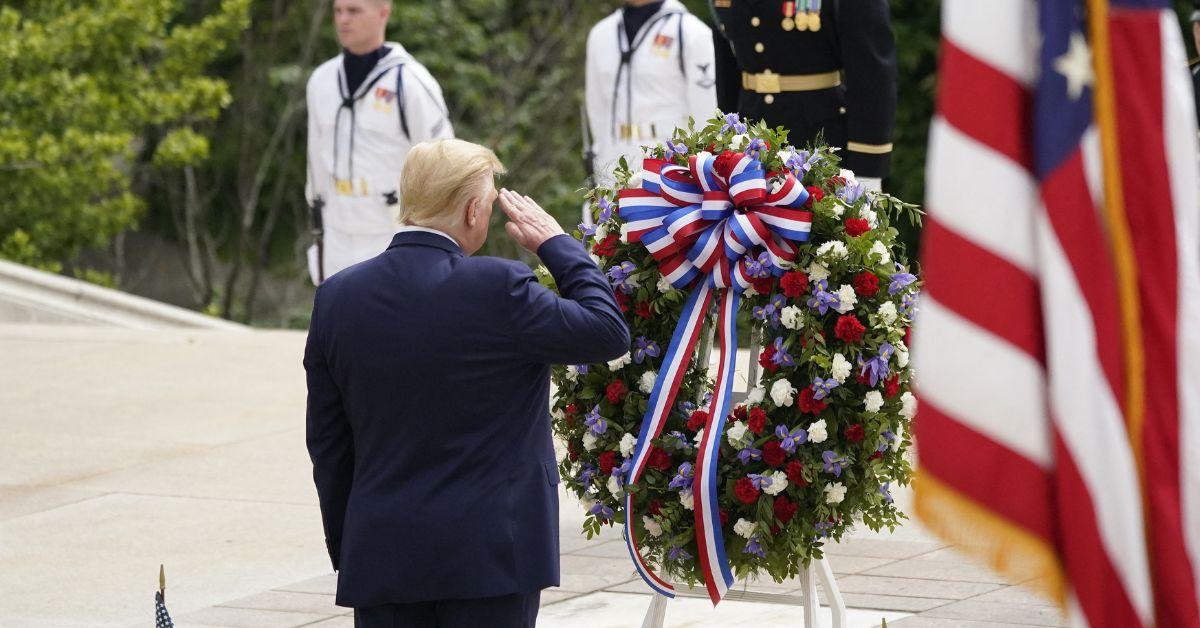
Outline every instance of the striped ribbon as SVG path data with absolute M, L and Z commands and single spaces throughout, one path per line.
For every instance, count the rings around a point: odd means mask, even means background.
M 693 485 L 696 534 L 700 563 L 710 598 L 716 606 L 734 582 L 724 547 L 718 504 L 717 461 L 730 402 L 737 345 L 736 318 L 740 294 L 753 284 L 746 266 L 765 250 L 777 276 L 798 257 L 795 243 L 808 241 L 812 215 L 802 209 L 810 194 L 789 172 L 769 178 L 760 161 L 742 153 L 719 160 L 707 151 L 690 157 L 687 168 L 659 159 L 644 159 L 641 187 L 620 191 L 618 202 L 621 216 L 627 223 L 629 242 L 641 242 L 656 260 L 664 276 L 676 289 L 695 285 L 686 302 L 651 393 L 626 483 L 635 484 L 644 473 L 651 451 L 651 441 L 661 433 L 698 342 L 701 325 L 716 292 L 724 290 L 718 316 L 719 370 L 698 455 Z M 626 544 L 638 573 L 654 591 L 674 598 L 674 587 L 654 573 L 638 551 L 632 495 L 625 493 Z

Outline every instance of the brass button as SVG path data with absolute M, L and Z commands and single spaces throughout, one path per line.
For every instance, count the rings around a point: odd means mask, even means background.
M 760 42 L 755 44 L 755 51 L 759 53 L 763 52 L 765 48 L 763 44 Z
M 845 114 L 847 110 L 846 109 L 845 107 L 839 107 L 839 114 Z
M 752 26 L 757 27 L 761 24 L 761 21 L 759 17 L 756 16 L 751 18 L 751 22 Z
M 770 94 L 769 94 L 764 97 L 764 99 L 765 103 L 769 105 L 773 103 L 775 99 L 774 95 Z

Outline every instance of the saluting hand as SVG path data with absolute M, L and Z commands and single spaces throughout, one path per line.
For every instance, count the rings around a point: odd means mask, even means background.
M 561 235 L 565 232 L 555 219 L 529 197 L 503 188 L 498 196 L 501 207 L 510 220 L 505 226 L 506 231 L 521 247 L 535 254 L 545 241 L 557 235 Z

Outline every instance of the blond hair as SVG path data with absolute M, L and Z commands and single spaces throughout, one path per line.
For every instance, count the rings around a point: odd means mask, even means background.
M 495 175 L 504 174 L 505 168 L 493 151 L 483 146 L 456 139 L 444 139 L 416 144 L 408 153 L 402 170 L 400 187 L 401 199 L 400 222 L 404 224 L 437 225 L 449 226 L 455 218 L 455 214 L 472 200 L 487 193 L 487 186 Z

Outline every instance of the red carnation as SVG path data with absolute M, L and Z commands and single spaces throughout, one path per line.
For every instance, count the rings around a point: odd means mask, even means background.
M 835 327 L 835 333 L 836 337 L 849 344 L 859 343 L 866 329 L 854 314 L 846 314 L 839 317 Z
M 737 161 L 742 157 L 742 153 L 727 150 L 715 158 L 713 165 L 713 170 L 724 179 L 728 180 Z
M 612 451 L 605 451 L 600 454 L 598 461 L 601 472 L 605 475 L 611 475 L 615 465 L 616 452 Z
M 615 380 L 606 387 L 606 397 L 609 402 L 610 403 L 615 405 L 621 402 L 629 392 L 622 380 Z
M 767 419 L 766 411 L 759 407 L 755 407 L 749 410 L 747 423 L 749 430 L 756 435 L 763 433 Z
M 580 456 L 580 452 L 578 446 L 575 442 L 570 442 L 568 445 L 568 459 L 573 462 L 578 461 Z
M 705 426 L 708 420 L 709 416 L 707 412 L 702 410 L 696 410 L 691 414 L 686 427 L 693 432 L 697 432 Z
M 785 296 L 792 298 L 800 297 L 808 291 L 809 283 L 807 275 L 799 271 L 791 271 L 784 274 L 780 280 L 780 285 Z
M 799 409 L 804 413 L 808 413 L 816 415 L 823 411 L 827 406 L 826 402 L 815 399 L 815 393 L 811 387 L 807 387 L 801 391 L 798 402 Z
M 900 392 L 899 375 L 894 375 L 885 382 L 884 396 L 888 398 L 893 398 Z
M 755 292 L 761 295 L 767 295 L 772 292 L 774 285 L 774 277 L 766 277 L 764 278 L 760 278 L 750 279 Z
M 819 187 L 813 186 L 808 186 L 807 189 L 811 197 L 805 202 L 805 207 L 811 209 L 814 203 L 819 202 L 824 199 L 824 192 Z
M 630 297 L 622 292 L 618 291 L 614 294 L 618 305 L 622 312 L 625 313 L 629 311 L 628 302 L 629 304 Z
M 748 414 L 745 405 L 738 405 L 733 409 L 732 415 L 735 420 L 744 422 L 748 420 Z
M 645 319 L 650 319 L 653 315 L 650 302 L 646 301 L 636 303 L 635 310 L 636 315 Z
M 853 279 L 853 286 L 856 293 L 862 297 L 872 297 L 878 292 L 879 286 L 878 277 L 869 271 L 864 271 L 857 274 Z
M 773 468 L 778 468 L 783 465 L 787 455 L 777 440 L 772 440 L 763 445 L 762 456 L 763 461 L 769 466 Z
M 867 458 L 868 461 L 879 459 L 881 459 L 883 455 L 881 451 L 876 451 Z
M 619 236 L 614 233 L 610 233 L 601 241 L 595 244 L 593 249 L 593 253 L 599 256 L 609 257 L 613 255 L 616 251 L 617 244 L 619 243 Z
M 854 443 L 861 442 L 865 436 L 865 430 L 862 424 L 854 424 L 846 429 L 845 434 L 846 437 L 849 441 Z
M 798 509 L 798 505 L 785 497 L 785 496 L 781 495 L 774 500 L 773 509 L 775 517 L 782 523 L 787 524 L 794 516 Z
M 564 414 L 568 416 L 576 415 L 578 411 L 575 404 L 568 404 L 564 409 Z
M 662 515 L 661 509 L 662 503 L 658 500 L 650 500 L 648 507 L 648 510 L 651 515 L 660 516 Z
M 758 488 L 754 486 L 753 481 L 747 477 L 743 477 L 738 480 L 735 485 L 735 495 L 738 500 L 747 505 L 755 503 L 759 496 L 760 492 Z
M 860 384 L 871 387 L 870 381 L 870 377 L 868 373 L 860 371 L 856 377 L 856 381 Z
M 803 463 L 797 460 L 793 460 L 786 465 L 786 472 L 789 482 L 796 485 L 798 487 L 806 487 L 808 484 L 803 475 Z
M 768 372 L 773 374 L 780 367 L 771 361 L 775 353 L 775 349 L 773 345 L 767 345 L 759 356 L 759 364 Z
M 653 447 L 646 464 L 651 467 L 661 471 L 665 471 L 672 467 L 672 462 L 669 454 L 664 450 L 658 447 Z
M 770 528 L 772 535 L 777 535 L 781 532 L 781 528 L 778 525 L 772 524 Z
M 852 219 L 847 219 L 845 223 L 845 229 L 848 236 L 857 237 L 870 230 L 870 223 L 865 219 L 856 218 Z

